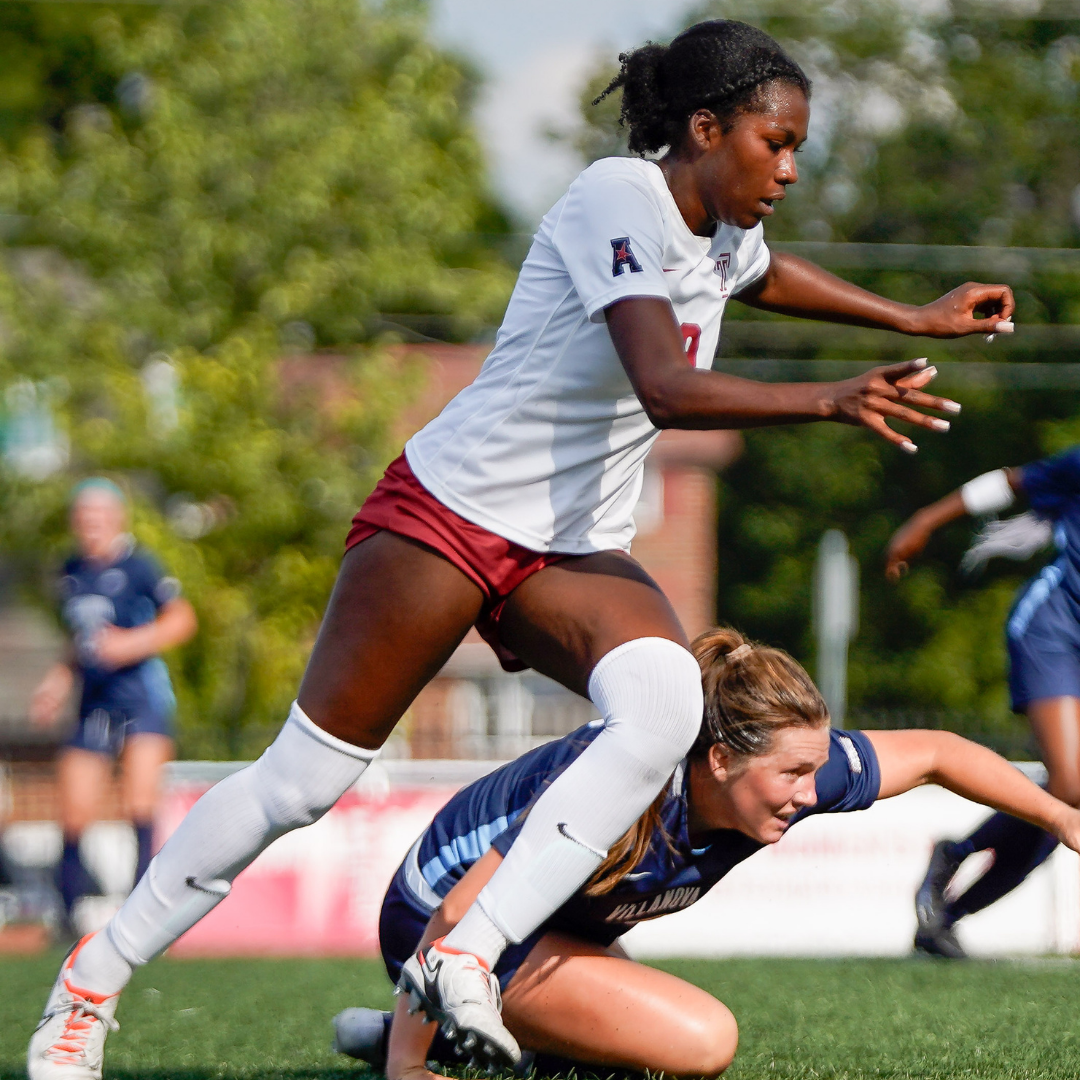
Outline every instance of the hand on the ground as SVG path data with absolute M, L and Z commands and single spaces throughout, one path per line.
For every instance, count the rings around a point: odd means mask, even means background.
M 942 432 L 949 430 L 950 422 L 918 412 L 913 406 L 932 409 L 954 415 L 960 412 L 960 405 L 950 400 L 925 393 L 921 390 L 937 373 L 935 368 L 926 366 L 925 358 L 888 366 L 875 368 L 858 376 L 833 385 L 831 401 L 834 420 L 868 428 L 911 454 L 918 449 L 908 437 L 892 429 L 885 419 L 902 420 L 927 429 Z
M 1015 303 L 1012 291 L 1007 285 L 993 285 L 967 282 L 936 300 L 917 309 L 913 326 L 910 332 L 917 335 L 941 338 L 952 338 L 978 333 L 1011 333 L 1014 329 L 1011 319 L 1015 310 Z

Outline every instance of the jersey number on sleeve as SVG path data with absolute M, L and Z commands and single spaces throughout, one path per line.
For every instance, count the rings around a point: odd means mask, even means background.
M 696 368 L 701 328 L 698 324 L 684 323 L 680 327 L 682 335 L 685 353 L 691 366 Z

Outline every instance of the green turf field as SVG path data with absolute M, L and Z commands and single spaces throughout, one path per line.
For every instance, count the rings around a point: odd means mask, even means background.
M 919 1078 L 999 1077 L 1074 1078 L 1080 1074 L 1080 961 L 933 963 L 926 961 L 673 961 L 663 966 L 719 995 L 737 1015 L 742 1033 L 739 1055 L 728 1077 L 741 1078 L 915 1077 Z M 163 961 L 138 972 L 119 1010 L 122 1030 L 109 1038 L 106 1079 L 193 1080 L 216 1077 L 332 1080 L 365 1071 L 329 1051 L 329 1018 L 350 1004 L 388 1005 L 391 991 L 380 966 L 370 961 Z M 0 1034 L 0 1080 L 23 1076 L 23 1051 L 59 962 L 58 954 L 36 959 L 0 959 L 0 987 L 6 1015 Z

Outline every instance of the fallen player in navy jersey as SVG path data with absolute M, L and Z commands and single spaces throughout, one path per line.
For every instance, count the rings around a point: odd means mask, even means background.
M 1080 812 L 1046 793 L 998 755 L 951 733 L 939 731 L 839 731 L 831 728 L 824 700 L 804 670 L 781 650 L 752 645 L 733 630 L 721 628 L 703 634 L 692 646 L 704 676 L 705 714 L 699 737 L 661 795 L 607 855 L 595 875 L 533 934 L 505 951 L 489 978 L 502 994 L 504 1021 L 522 1047 L 549 1057 L 539 1067 L 563 1072 L 572 1065 L 710 1077 L 725 1071 L 736 1051 L 738 1030 L 731 1011 L 704 991 L 665 972 L 633 962 L 618 948 L 617 939 L 636 923 L 692 905 L 739 863 L 812 814 L 860 810 L 925 783 L 935 783 L 972 800 L 1009 812 L 1048 830 L 1075 850 L 1080 846 Z M 409 853 L 390 885 L 380 917 L 380 943 L 389 976 L 397 983 L 403 964 L 419 947 L 446 934 L 467 909 L 515 841 L 528 810 L 543 790 L 601 731 L 599 720 L 521 757 L 460 791 L 439 813 Z M 353 1008 L 335 1017 L 336 1047 L 386 1070 L 387 1080 L 427 1080 L 427 1062 L 461 1063 L 436 1027 L 414 1014 L 416 994 L 409 994 L 392 1014 Z

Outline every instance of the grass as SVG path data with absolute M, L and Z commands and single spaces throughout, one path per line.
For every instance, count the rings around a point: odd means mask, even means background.
M 716 994 L 733 1009 L 741 1025 L 741 1051 L 728 1075 L 732 1080 L 810 1078 L 1069 1078 L 1080 1076 L 1080 961 L 938 963 L 884 960 L 832 961 L 742 960 L 734 961 L 672 961 L 662 966 Z M 210 1080 L 214 1078 L 257 1080 L 334 1080 L 364 1073 L 363 1068 L 329 1051 L 329 1018 L 352 1003 L 388 1007 L 391 989 L 380 965 L 371 961 L 331 960 L 164 961 L 138 972 L 120 1007 L 121 1031 L 110 1038 L 105 1080 Z M 59 960 L 59 954 L 30 959 L 0 957 L 0 989 L 7 1019 L 0 1029 L 0 1080 L 22 1077 L 25 1042 L 34 1025 Z

